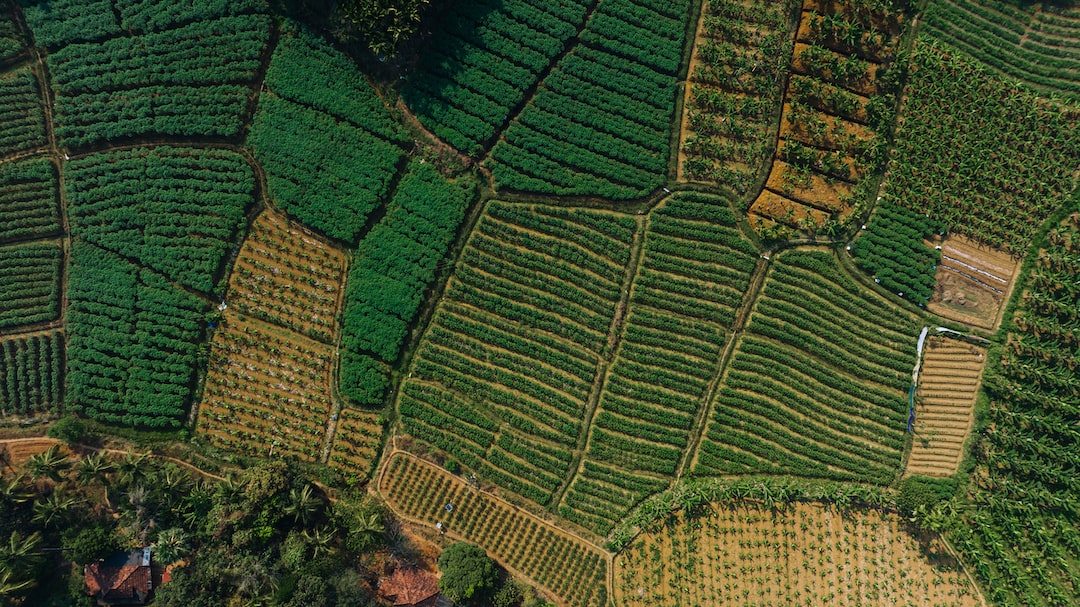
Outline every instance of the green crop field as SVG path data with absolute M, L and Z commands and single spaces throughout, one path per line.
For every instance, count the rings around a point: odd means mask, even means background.
M 85 601 L 81 569 L 105 546 L 147 544 L 182 563 L 153 604 L 351 607 L 402 582 L 369 583 L 406 562 L 441 576 L 442 592 L 460 604 L 536 607 L 851 605 L 1059 606 L 1080 604 L 1080 369 L 1080 289 L 1080 3 L 1076 0 L 458 0 L 310 3 L 251 0 L 0 0 L 0 582 L 0 602 L 20 607 Z M 469 603 L 443 558 L 458 540 L 479 545 L 506 573 Z M 129 447 L 178 467 L 142 477 L 135 459 L 109 462 L 111 452 Z M 38 545 L 66 548 L 39 559 Z

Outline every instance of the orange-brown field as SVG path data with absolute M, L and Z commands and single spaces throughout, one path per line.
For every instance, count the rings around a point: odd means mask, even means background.
M 754 502 L 710 506 L 695 516 L 677 515 L 641 536 L 615 558 L 614 597 L 617 607 L 640 606 L 778 607 L 796 606 L 967 607 L 981 604 L 968 579 L 940 543 L 910 535 L 902 518 L 877 511 L 849 511 L 841 513 L 817 504 L 798 503 L 772 510 Z
M 937 476 L 952 475 L 958 470 L 963 446 L 973 421 L 973 409 L 982 371 L 986 361 L 984 349 L 958 340 L 938 336 L 928 340 L 919 379 L 913 447 L 904 473 Z
M 331 386 L 337 328 L 336 320 L 345 265 L 344 255 L 312 235 L 267 210 L 257 218 L 238 256 L 230 282 L 221 327 L 214 333 L 206 381 L 198 413 L 197 430 L 213 444 L 232 450 L 261 455 L 292 454 L 309 461 L 321 459 L 327 432 L 327 425 L 334 410 Z

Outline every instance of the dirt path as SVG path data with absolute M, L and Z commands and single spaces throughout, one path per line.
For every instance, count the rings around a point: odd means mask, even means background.
M 184 460 L 171 456 L 156 454 L 152 452 L 137 453 L 139 452 L 103 447 L 97 447 L 81 444 L 72 445 L 74 451 L 92 452 L 123 456 L 131 455 L 139 457 L 151 457 L 168 461 L 208 478 L 223 482 L 229 479 L 204 470 Z M 44 443 L 49 446 L 56 445 L 62 445 L 61 441 L 46 437 L 33 437 L 0 439 L 0 448 L 6 448 L 10 445 Z
M 736 343 L 744 328 L 750 311 L 757 299 L 764 281 L 768 266 L 768 258 L 761 257 L 757 261 L 746 292 L 732 324 L 730 335 L 718 359 L 714 373 L 698 407 L 698 412 L 690 433 L 690 440 L 676 473 L 676 479 L 681 478 L 690 471 L 699 445 L 705 432 L 710 416 L 712 401 L 718 389 Z
M 638 220 L 630 250 L 630 259 L 624 275 L 620 299 L 616 307 L 608 333 L 608 338 L 587 405 L 583 423 L 568 471 L 572 471 L 554 493 L 551 503 L 555 505 L 561 504 L 566 492 L 572 484 L 574 479 L 582 472 L 591 428 L 599 407 L 599 401 L 605 384 L 608 367 L 616 357 L 619 348 L 622 329 L 634 280 L 638 273 L 643 256 L 644 240 L 648 227 L 648 218 Z

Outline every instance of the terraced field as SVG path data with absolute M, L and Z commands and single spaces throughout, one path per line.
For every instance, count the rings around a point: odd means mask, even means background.
M 931 337 L 927 343 L 919 378 L 913 446 L 905 470 L 905 475 L 919 474 L 931 476 L 949 476 L 956 472 L 962 456 L 963 447 L 973 421 L 973 410 L 983 368 L 986 362 L 986 350 L 958 340 L 941 337 Z
M 665 485 L 677 473 L 719 370 L 720 358 L 755 267 L 756 249 L 735 229 L 735 218 L 725 200 L 681 193 L 650 212 L 646 227 L 642 258 L 631 289 L 624 331 L 603 385 L 582 467 L 566 494 L 559 511 L 569 519 L 604 534 L 636 502 Z
M 390 458 L 385 471 L 379 480 L 379 487 L 396 512 L 431 526 L 439 524 L 452 536 L 476 543 L 501 562 L 526 576 L 557 597 L 559 604 L 569 607 L 604 607 L 607 603 L 607 572 L 610 562 L 601 550 L 509 504 L 480 491 L 435 466 L 398 452 Z
M 609 335 L 623 285 L 637 223 L 630 217 L 600 212 L 537 207 L 491 202 L 472 234 L 412 365 L 411 378 L 403 383 L 397 406 L 407 433 L 446 451 L 496 484 L 546 506 L 570 469 L 602 354 L 610 347 Z
M 976 58 L 983 64 L 1011 79 L 1017 80 L 1041 92 L 1060 95 L 1073 100 L 1080 99 L 1080 50 L 1075 46 L 1080 33 L 1080 7 L 1045 3 L 1022 6 L 996 0 L 940 0 L 931 3 L 926 13 L 926 31 L 936 38 Z
M 765 472 L 890 484 L 899 471 L 902 452 L 907 389 L 915 362 L 916 344 L 920 326 L 916 317 L 860 287 L 844 274 L 831 252 L 794 250 L 775 256 L 761 296 L 757 301 L 714 400 L 706 432 L 695 458 L 694 471 L 698 474 Z
M 264 212 L 255 221 L 239 253 L 227 296 L 224 314 L 211 344 L 210 363 L 198 415 L 197 428 L 212 444 L 231 450 L 267 456 L 292 454 L 309 461 L 320 460 L 330 417 L 334 410 L 331 387 L 337 312 L 345 266 L 344 256 L 308 232 L 296 227 L 270 212 Z

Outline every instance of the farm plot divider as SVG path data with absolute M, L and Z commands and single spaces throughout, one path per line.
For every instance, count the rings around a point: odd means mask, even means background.
M 694 471 L 700 474 L 733 474 L 761 472 L 889 484 L 895 477 L 901 462 L 908 405 L 906 396 L 915 359 L 917 338 L 921 326 L 915 316 L 863 289 L 843 272 L 833 254 L 815 250 L 790 250 L 775 257 L 742 337 L 738 342 L 714 400 L 710 420 L 696 456 Z
M 501 563 L 523 574 L 557 596 L 560 603 L 569 607 L 605 607 L 607 603 L 607 555 L 598 549 L 554 527 L 538 518 L 472 487 L 459 478 L 405 453 L 396 453 L 387 462 L 379 482 L 379 489 L 394 510 L 408 517 L 433 526 L 439 523 L 451 534 L 479 545 Z
M 587 403 L 605 351 L 637 224 L 632 217 L 605 212 L 490 202 L 474 230 L 411 366 L 410 376 L 402 385 L 397 407 L 405 433 L 444 450 L 484 478 L 505 489 L 546 506 L 567 475 L 582 428 Z
M 644 241 L 644 253 L 632 285 L 622 339 L 606 377 L 592 425 L 584 461 L 558 508 L 563 517 L 603 534 L 642 498 L 664 487 L 677 472 L 717 369 L 718 363 L 756 262 L 758 252 L 735 228 L 736 219 L 726 200 L 685 193 L 670 198 L 649 214 Z

